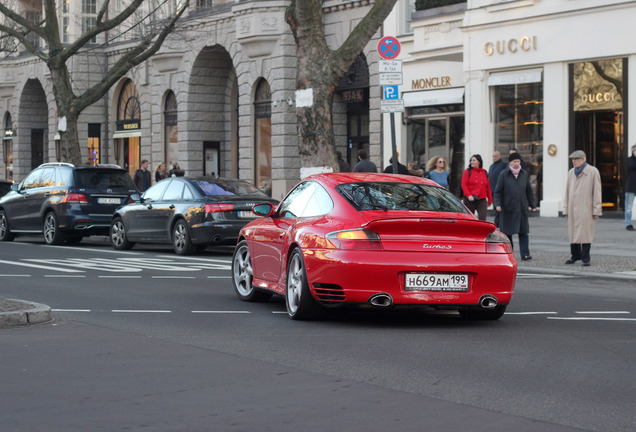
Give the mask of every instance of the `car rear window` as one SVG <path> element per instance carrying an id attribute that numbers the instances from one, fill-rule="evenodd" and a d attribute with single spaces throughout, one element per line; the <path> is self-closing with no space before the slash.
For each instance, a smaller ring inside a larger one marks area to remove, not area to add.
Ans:
<path id="1" fill-rule="evenodd" d="M 240 181 L 218 181 L 196 180 L 192 182 L 201 190 L 204 195 L 209 196 L 234 195 L 258 195 L 264 197 L 268 196 L 254 186 L 248 183 Z"/>
<path id="2" fill-rule="evenodd" d="M 404 183 L 359 182 L 337 185 L 336 190 L 354 206 L 358 211 L 373 210 L 429 211 L 461 213 L 467 213 L 466 209 L 455 196 L 446 189 L 441 187 L 418 184 Z"/>
<path id="3" fill-rule="evenodd" d="M 136 189 L 129 175 L 126 171 L 97 169 L 93 170 L 75 170 L 75 180 L 76 186 L 84 188 L 98 188 L 100 189 L 115 188 Z"/>

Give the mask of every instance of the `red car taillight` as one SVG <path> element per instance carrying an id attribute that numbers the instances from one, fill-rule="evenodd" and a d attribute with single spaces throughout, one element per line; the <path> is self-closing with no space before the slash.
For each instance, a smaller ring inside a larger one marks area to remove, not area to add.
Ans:
<path id="1" fill-rule="evenodd" d="M 205 213 L 214 213 L 219 212 L 230 211 L 234 210 L 234 204 L 220 203 L 222 204 L 206 204 L 205 209 Z"/>
<path id="2" fill-rule="evenodd" d="M 512 246 L 508 237 L 499 231 L 495 231 L 485 238 L 486 246 L 486 253 L 513 253 Z"/>
<path id="3" fill-rule="evenodd" d="M 354 230 L 350 230 L 333 232 L 326 235 L 326 238 L 333 244 L 335 248 L 342 249 L 355 249 L 378 250 L 382 249 L 380 238 L 377 233 L 363 229 L 358 229 Z"/>
<path id="4" fill-rule="evenodd" d="M 88 204 L 88 200 L 85 195 L 81 194 L 71 193 L 64 197 L 64 199 L 60 202 L 65 203 L 73 203 L 84 204 Z"/>

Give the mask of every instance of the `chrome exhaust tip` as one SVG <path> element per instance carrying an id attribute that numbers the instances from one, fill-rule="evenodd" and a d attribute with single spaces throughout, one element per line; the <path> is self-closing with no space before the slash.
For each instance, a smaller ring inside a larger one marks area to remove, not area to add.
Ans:
<path id="1" fill-rule="evenodd" d="M 498 304 L 498 300 L 495 296 L 488 294 L 481 296 L 481 297 L 479 301 L 479 305 L 484 309 L 491 309 L 495 308 Z"/>
<path id="2" fill-rule="evenodd" d="M 374 295 L 369 298 L 369 302 L 372 306 L 381 307 L 388 307 L 392 305 L 393 304 L 393 300 L 391 296 L 389 294 L 385 293 L 379 293 Z"/>

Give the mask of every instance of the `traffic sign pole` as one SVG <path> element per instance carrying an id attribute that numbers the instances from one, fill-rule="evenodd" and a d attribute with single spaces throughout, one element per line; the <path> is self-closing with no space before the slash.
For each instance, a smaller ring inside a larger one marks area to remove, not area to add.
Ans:
<path id="1" fill-rule="evenodd" d="M 398 174 L 398 162 L 395 127 L 395 110 L 397 105 L 392 102 L 402 101 L 397 98 L 397 85 L 402 85 L 402 65 L 400 60 L 393 60 L 399 55 L 401 48 L 400 42 L 396 37 L 388 36 L 383 38 L 379 41 L 377 49 L 379 54 L 384 60 L 380 64 L 380 85 L 385 86 L 383 91 L 384 99 L 390 101 L 390 105 L 385 102 L 384 107 L 388 107 L 390 114 L 391 142 L 392 144 L 392 169 L 394 174 Z M 403 102 L 402 105 L 401 111 L 403 111 Z"/>

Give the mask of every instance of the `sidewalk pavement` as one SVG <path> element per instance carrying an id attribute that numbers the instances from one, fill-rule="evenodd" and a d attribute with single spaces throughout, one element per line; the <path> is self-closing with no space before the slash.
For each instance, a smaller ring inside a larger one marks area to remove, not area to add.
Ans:
<path id="1" fill-rule="evenodd" d="M 518 262 L 518 273 L 558 274 L 636 280 L 636 232 L 626 231 L 623 218 L 609 217 L 597 219 L 594 241 L 591 248 L 591 266 L 583 267 L 580 262 L 566 266 L 565 261 L 570 258 L 570 250 L 567 227 L 567 219 L 560 217 L 534 217 L 529 218 L 530 226 L 530 244 L 531 260 L 522 261 L 519 255 L 518 236 L 514 236 L 515 256 Z M 0 327 L 15 326 L 47 322 L 52 319 L 49 306 L 26 301 L 0 298 Z"/>

